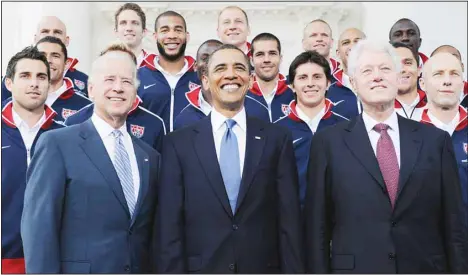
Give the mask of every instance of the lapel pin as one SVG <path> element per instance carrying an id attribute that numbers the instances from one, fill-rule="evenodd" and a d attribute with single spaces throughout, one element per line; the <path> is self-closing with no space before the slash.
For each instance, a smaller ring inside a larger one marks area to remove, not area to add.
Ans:
<path id="1" fill-rule="evenodd" d="M 261 138 L 262 137 L 256 136 L 255 135 L 255 139 L 260 140 Z"/>
<path id="2" fill-rule="evenodd" d="M 143 160 L 146 162 L 149 160 L 146 158 Z"/>

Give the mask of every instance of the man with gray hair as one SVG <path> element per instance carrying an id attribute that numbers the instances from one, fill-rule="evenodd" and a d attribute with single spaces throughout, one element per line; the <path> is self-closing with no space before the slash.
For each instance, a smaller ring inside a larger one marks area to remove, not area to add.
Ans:
<path id="1" fill-rule="evenodd" d="M 21 228 L 27 273 L 151 273 L 149 260 L 151 232 L 156 202 L 156 185 L 160 155 L 146 143 L 130 135 L 126 128 L 126 118 L 135 100 L 138 83 L 136 76 L 137 65 L 135 55 L 123 45 L 113 45 L 105 50 L 93 64 L 89 80 L 89 94 L 95 104 L 93 116 L 84 123 L 53 131 L 48 132 L 39 138 L 34 156 L 27 174 L 27 182 Z"/>
<path id="2" fill-rule="evenodd" d="M 361 115 L 316 134 L 313 139 L 309 161 L 305 208 L 306 255 L 307 273 L 468 273 L 468 235 L 462 221 L 464 214 L 457 166 L 450 134 L 433 127 L 398 116 L 393 106 L 398 90 L 398 81 L 401 65 L 391 44 L 362 40 L 350 52 L 348 66 L 350 81 L 362 102 L 363 110 Z"/>

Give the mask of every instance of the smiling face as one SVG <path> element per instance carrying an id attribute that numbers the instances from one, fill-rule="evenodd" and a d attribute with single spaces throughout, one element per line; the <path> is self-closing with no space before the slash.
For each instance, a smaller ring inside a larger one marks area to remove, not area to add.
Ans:
<path id="1" fill-rule="evenodd" d="M 38 50 L 46 56 L 50 66 L 51 79 L 51 83 L 56 83 L 63 80 L 64 73 L 66 64 L 65 56 L 60 45 L 55 43 L 43 42 L 37 45 Z"/>
<path id="2" fill-rule="evenodd" d="M 186 30 L 184 22 L 182 18 L 178 16 L 167 15 L 159 18 L 156 24 L 156 31 L 154 35 L 157 42 L 158 51 L 162 58 L 171 61 L 175 61 L 180 59 L 184 57 L 186 45 L 188 41 L 189 36 Z"/>
<path id="3" fill-rule="evenodd" d="M 419 31 L 417 25 L 413 21 L 409 20 L 402 20 L 394 25 L 391 30 L 390 35 L 390 43 L 400 42 L 412 48 L 413 52 L 417 53 L 421 45 L 422 40 L 421 40 Z"/>
<path id="4" fill-rule="evenodd" d="M 103 119 L 108 122 L 113 121 L 117 118 L 120 120 L 125 119 L 133 104 L 136 97 L 136 66 L 127 54 L 119 52 L 109 52 L 97 60 L 92 71 L 91 79 L 88 90 L 89 95 L 93 100 L 95 104 L 95 112 Z"/>
<path id="5" fill-rule="evenodd" d="M 404 47 L 400 47 L 395 49 L 395 50 L 401 61 L 402 67 L 401 76 L 399 80 L 398 89 L 398 94 L 406 94 L 410 92 L 415 91 L 417 88 L 418 74 L 419 76 L 417 62 L 413 54 L 410 49 Z"/>
<path id="6" fill-rule="evenodd" d="M 15 72 L 13 79 L 7 78 L 5 80 L 6 88 L 11 91 L 13 100 L 16 107 L 14 108 L 19 108 L 31 111 L 37 110 L 39 108 L 43 108 L 43 105 L 47 98 L 49 86 L 49 80 L 47 74 L 47 67 L 42 61 L 30 59 L 22 59 L 17 62 Z"/>
<path id="7" fill-rule="evenodd" d="M 317 106 L 324 102 L 325 98 L 325 93 L 330 83 L 327 78 L 324 71 L 323 67 L 317 64 L 308 62 L 304 64 L 299 65 L 296 70 L 296 74 L 292 84 L 293 84 L 293 90 L 297 96 L 297 100 L 298 104 L 307 108 L 312 108 Z"/>
<path id="8" fill-rule="evenodd" d="M 213 106 L 218 110 L 235 111 L 241 110 L 243 106 L 245 96 L 252 83 L 252 79 L 249 72 L 247 58 L 239 49 L 222 49 L 213 53 L 208 64 L 208 74 L 203 76 L 203 85 L 209 87 L 212 97 Z"/>
<path id="9" fill-rule="evenodd" d="M 354 73 L 354 77 L 351 78 L 351 82 L 353 86 L 353 90 L 356 91 L 363 104 L 369 106 L 378 107 L 382 105 L 391 105 L 396 97 L 398 90 L 398 80 L 399 76 L 391 57 L 387 52 L 379 51 L 365 51 L 359 56 L 359 60 Z"/>
<path id="10" fill-rule="evenodd" d="M 131 49 L 135 48 L 140 46 L 145 32 L 142 25 L 141 19 L 135 11 L 131 10 L 123 10 L 117 18 L 117 27 L 115 32 L 119 40 L 126 45 Z"/>
<path id="11" fill-rule="evenodd" d="M 252 62 L 255 69 L 255 73 L 257 77 L 264 81 L 268 82 L 273 80 L 277 77 L 279 73 L 279 69 L 282 57 L 279 51 L 277 42 L 273 40 L 258 40 L 260 41 L 255 41 L 254 50 L 252 57 Z"/>
<path id="12" fill-rule="evenodd" d="M 232 8 L 227 8 L 220 13 L 218 20 L 218 24 L 217 33 L 219 38 L 224 44 L 228 44 L 240 47 L 246 43 L 248 35 L 250 35 L 250 29 L 247 22 L 247 19 L 243 12 L 239 8 L 231 7 Z"/>
<path id="13" fill-rule="evenodd" d="M 316 21 L 311 23 L 305 28 L 303 36 L 303 46 L 304 50 L 309 51 L 315 50 L 321 55 L 327 58 L 329 57 L 331 48 L 333 43 L 333 40 L 331 36 L 331 29 L 327 24 L 320 21 Z"/>
<path id="14" fill-rule="evenodd" d="M 442 108 L 452 108 L 459 105 L 460 94 L 463 89 L 463 76 L 461 64 L 459 60 L 451 54 L 447 53 L 439 53 L 429 59 L 424 66 L 423 76 L 420 81 L 421 88 L 423 88 L 426 92 L 430 103 Z"/>

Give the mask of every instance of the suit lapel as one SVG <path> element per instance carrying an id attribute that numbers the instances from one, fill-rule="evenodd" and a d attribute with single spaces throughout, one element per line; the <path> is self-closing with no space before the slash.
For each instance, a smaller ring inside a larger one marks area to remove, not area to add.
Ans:
<path id="1" fill-rule="evenodd" d="M 413 170 L 419 156 L 420 151 L 422 143 L 421 138 L 417 130 L 418 128 L 411 125 L 413 123 L 408 123 L 408 121 L 398 116 L 399 124 L 400 146 L 400 160 L 401 160 L 398 192 L 397 203 L 403 190 L 407 184 L 409 184 L 408 180 Z"/>
<path id="2" fill-rule="evenodd" d="M 139 193 L 134 213 L 132 218 L 131 225 L 132 226 L 136 219 L 148 192 L 149 184 L 149 157 L 147 153 L 140 147 L 136 139 L 132 135 L 132 141 L 133 145 L 138 166 L 139 173 L 140 177 L 140 184 Z"/>
<path id="3" fill-rule="evenodd" d="M 91 161 L 97 168 L 97 169 L 102 175 L 106 182 L 110 187 L 127 214 L 129 218 L 130 216 L 128 206 L 121 186 L 120 181 L 116 172 L 112 162 L 104 145 L 100 137 L 91 120 L 87 120 L 87 121 L 81 124 L 81 130 L 80 134 L 84 141 L 80 144 L 82 148 Z"/>
<path id="4" fill-rule="evenodd" d="M 386 186 L 385 184 L 374 152 L 362 118 L 362 115 L 360 115 L 351 122 L 346 130 L 349 133 L 343 137 L 346 144 L 350 150 L 356 158 L 365 168 L 380 186 L 384 190 L 386 190 Z"/>
<path id="5" fill-rule="evenodd" d="M 211 116 L 208 116 L 202 120 L 198 127 L 194 129 L 195 133 L 193 140 L 193 145 L 200 162 L 212 188 L 227 214 L 231 217 L 233 216 L 228 197 L 225 188 L 224 183 L 220 169 L 219 163 L 217 158 L 216 151 L 211 123 Z"/>
<path id="6" fill-rule="evenodd" d="M 236 206 L 236 214 L 239 208 L 243 201 L 248 191 L 254 176 L 263 152 L 266 137 L 263 133 L 263 127 L 261 127 L 255 123 L 255 120 L 247 118 L 246 148 L 243 172 L 241 183 Z"/>

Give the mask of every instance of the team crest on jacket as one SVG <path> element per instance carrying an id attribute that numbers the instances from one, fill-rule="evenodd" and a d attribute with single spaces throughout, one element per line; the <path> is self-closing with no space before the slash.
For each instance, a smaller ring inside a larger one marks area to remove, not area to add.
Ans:
<path id="1" fill-rule="evenodd" d="M 76 113 L 77 111 L 75 110 L 63 108 L 62 111 L 62 115 L 63 119 L 66 119 L 70 116 Z"/>
<path id="2" fill-rule="evenodd" d="M 84 82 L 77 79 L 74 79 L 74 82 L 77 87 L 81 90 L 83 90 L 85 88 L 85 84 Z"/>
<path id="3" fill-rule="evenodd" d="M 137 125 L 135 125 L 131 124 L 130 126 L 131 130 L 130 128 L 132 135 L 133 135 L 138 138 L 140 138 L 144 135 L 145 127 Z"/>
<path id="4" fill-rule="evenodd" d="M 188 86 L 190 91 L 195 89 L 201 86 L 197 84 L 190 81 L 189 82 Z"/>
<path id="5" fill-rule="evenodd" d="M 290 114 L 290 109 L 289 105 L 285 104 L 282 104 L 281 107 L 281 109 L 284 115 L 287 116 Z"/>

